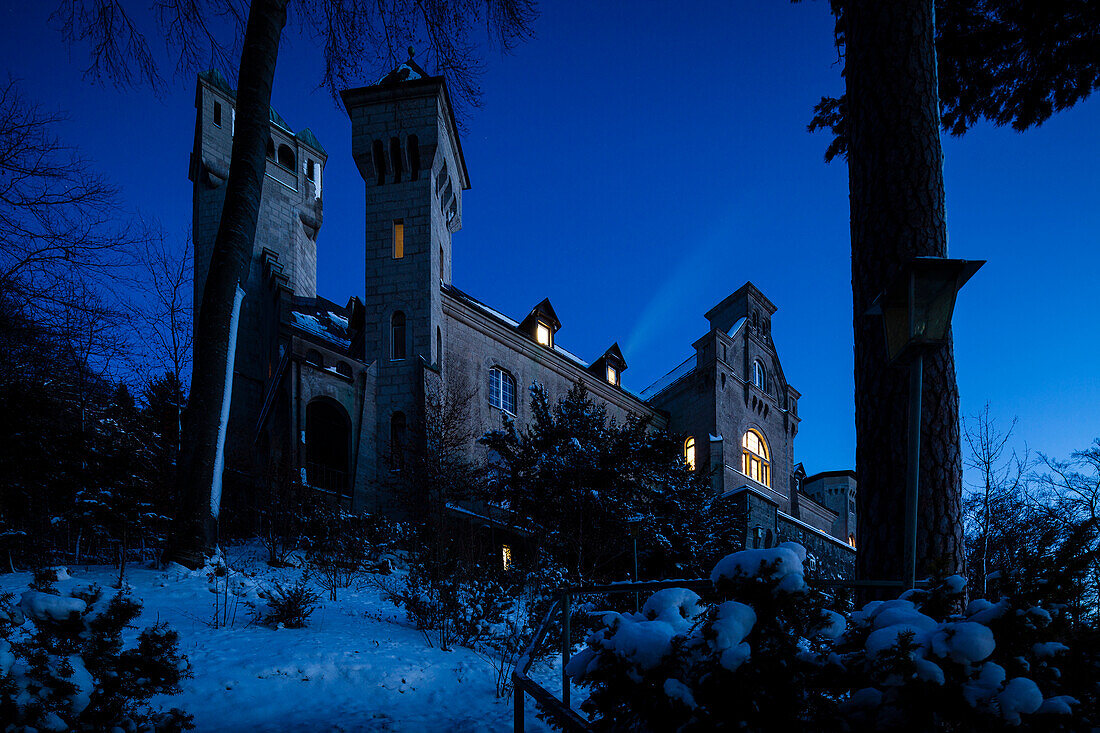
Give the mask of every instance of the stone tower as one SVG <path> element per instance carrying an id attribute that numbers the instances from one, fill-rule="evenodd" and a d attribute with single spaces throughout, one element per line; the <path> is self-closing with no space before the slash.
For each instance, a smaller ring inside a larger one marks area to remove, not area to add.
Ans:
<path id="1" fill-rule="evenodd" d="M 287 288 L 294 296 L 316 297 L 317 238 L 322 218 L 322 177 L 327 154 L 309 129 L 293 132 L 286 121 L 272 109 L 270 113 L 270 135 L 260 208 L 238 328 L 230 419 L 226 448 L 226 472 L 253 473 L 251 444 L 267 385 L 279 358 L 277 302 L 267 275 L 274 268 L 287 278 L 277 286 Z M 221 74 L 212 69 L 199 75 L 195 101 L 196 111 L 195 138 L 188 173 L 193 185 L 194 290 L 197 320 L 207 271 L 221 216 L 233 140 L 235 113 L 235 93 Z"/>
<path id="2" fill-rule="evenodd" d="M 365 313 L 365 361 L 377 363 L 376 380 L 380 470 L 384 471 L 405 436 L 405 429 L 419 413 L 425 365 L 438 371 L 446 338 L 441 299 L 441 285 L 451 283 L 452 235 L 462 227 L 462 192 L 470 186 L 448 93 L 442 77 L 430 77 L 411 59 L 373 86 L 343 91 L 341 96 L 351 120 L 352 154 L 365 183 L 365 282 L 363 302 Z"/>

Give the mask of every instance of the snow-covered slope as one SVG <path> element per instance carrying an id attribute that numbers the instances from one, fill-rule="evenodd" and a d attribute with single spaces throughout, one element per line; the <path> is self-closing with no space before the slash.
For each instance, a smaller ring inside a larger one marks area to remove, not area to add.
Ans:
<path id="1" fill-rule="evenodd" d="M 195 677 L 185 681 L 183 694 L 153 701 L 166 707 L 179 707 L 194 715 L 197 731 L 503 731 L 512 729 L 512 700 L 496 699 L 493 672 L 488 663 L 470 650 L 462 648 L 447 652 L 429 647 L 424 636 L 407 622 L 403 612 L 384 599 L 378 589 L 366 584 L 340 591 L 338 602 L 322 601 L 305 629 L 273 629 L 251 623 L 250 609 L 241 602 L 233 626 L 213 629 L 214 599 L 206 574 L 128 568 L 127 579 L 144 605 L 141 627 L 164 621 L 180 633 L 182 650 L 191 662 Z M 230 565 L 243 571 L 237 587 L 281 581 L 290 585 L 301 574 L 297 569 L 273 570 L 253 557 L 229 551 Z M 70 584 L 95 582 L 108 587 L 117 577 L 117 570 L 109 567 L 69 568 L 71 579 L 57 583 L 61 590 Z M 26 591 L 30 573 L 0 574 L 0 591 Z M 528 729 L 545 730 L 528 704 Z"/>

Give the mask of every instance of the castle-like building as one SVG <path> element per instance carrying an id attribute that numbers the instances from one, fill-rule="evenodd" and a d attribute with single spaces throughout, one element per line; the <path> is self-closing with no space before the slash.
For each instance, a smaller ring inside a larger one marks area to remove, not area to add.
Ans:
<path id="1" fill-rule="evenodd" d="M 808 477 L 794 459 L 800 393 L 787 382 L 771 336 L 776 306 L 748 281 L 705 314 L 711 328 L 693 343 L 694 354 L 639 395 L 620 386 L 627 362 L 616 343 L 590 362 L 567 351 L 556 339 L 561 323 L 548 298 L 516 320 L 491 308 L 452 284 L 453 236 L 462 227 L 463 197 L 470 181 L 444 78 L 429 76 L 411 59 L 373 86 L 343 91 L 342 98 L 351 122 L 352 154 L 365 185 L 364 290 L 340 304 L 316 295 L 317 238 L 323 222 L 324 147 L 307 128 L 296 132 L 272 109 L 267 164 L 255 243 L 239 323 L 223 483 L 227 499 L 262 495 L 276 465 L 286 466 L 306 484 L 356 509 L 391 512 L 398 505 L 393 478 L 431 390 L 456 379 L 477 389 L 471 415 L 476 435 L 500 426 L 502 411 L 522 424 L 530 418 L 525 388 L 538 381 L 557 399 L 580 379 L 611 416 L 646 415 L 655 425 L 683 436 L 685 461 L 711 476 L 717 508 L 744 516 L 742 535 L 730 538 L 731 546 L 759 547 L 787 539 L 800 540 L 822 555 L 850 563 L 855 542 L 854 479 L 849 471 Z M 213 70 L 198 76 L 195 137 L 189 176 L 194 185 L 195 303 L 199 303 L 223 201 L 232 144 L 235 94 L 222 76 Z"/>

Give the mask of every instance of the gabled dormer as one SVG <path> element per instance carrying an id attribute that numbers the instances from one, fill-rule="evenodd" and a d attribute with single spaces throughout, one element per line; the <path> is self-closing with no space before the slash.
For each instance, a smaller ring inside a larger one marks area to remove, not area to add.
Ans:
<path id="1" fill-rule="evenodd" d="M 534 307 L 519 325 L 519 329 L 530 337 L 537 343 L 549 349 L 554 349 L 555 335 L 561 324 L 548 298 Z"/>
<path id="2" fill-rule="evenodd" d="M 614 386 L 621 386 L 621 374 L 628 367 L 617 343 L 614 343 L 603 355 L 588 367 L 589 371 L 601 379 Z"/>

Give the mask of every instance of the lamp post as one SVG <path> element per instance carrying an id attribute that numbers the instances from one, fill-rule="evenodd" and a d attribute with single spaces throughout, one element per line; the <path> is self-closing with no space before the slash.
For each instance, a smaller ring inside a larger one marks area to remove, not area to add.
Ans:
<path id="1" fill-rule="evenodd" d="M 638 514 L 634 514 L 627 518 L 626 522 L 628 529 L 633 541 L 634 581 L 636 583 L 640 581 L 638 567 L 638 534 L 644 517 Z M 640 609 L 640 598 L 639 593 L 635 590 L 635 610 L 637 613 Z"/>
<path id="2" fill-rule="evenodd" d="M 909 589 L 916 587 L 916 535 L 919 500 L 919 462 L 920 454 L 921 396 L 923 384 L 923 356 L 925 351 L 945 343 L 958 291 L 985 262 L 931 257 L 915 257 L 904 266 L 900 274 L 874 302 L 866 314 L 882 316 L 889 364 L 902 364 L 908 362 L 910 371 L 909 396 L 907 472 L 905 505 L 904 588 Z"/>

